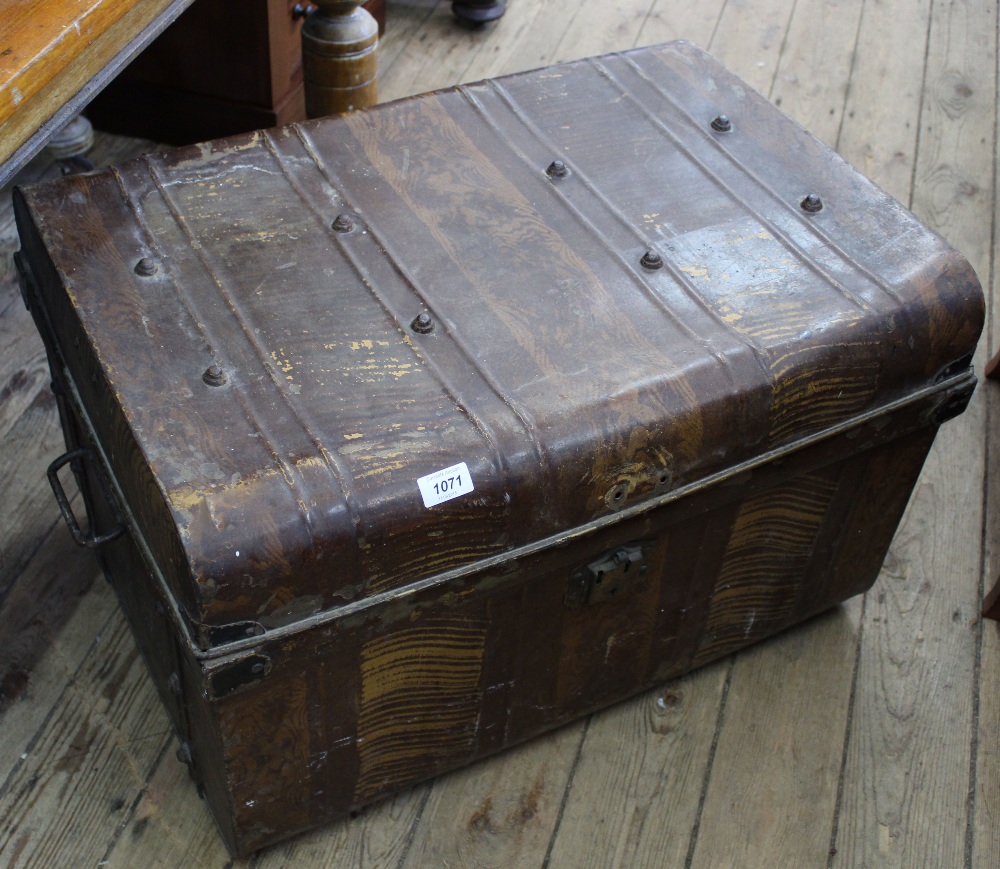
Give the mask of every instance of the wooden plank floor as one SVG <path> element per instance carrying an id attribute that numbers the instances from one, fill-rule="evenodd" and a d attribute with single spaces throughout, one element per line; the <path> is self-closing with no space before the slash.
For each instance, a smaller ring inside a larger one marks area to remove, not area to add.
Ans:
<path id="1" fill-rule="evenodd" d="M 16 245 L 6 190 L 0 201 L 0 624 L 0 865 L 40 867 L 553 867 L 1000 867 L 1000 626 L 979 620 L 978 601 L 1000 567 L 1000 383 L 982 384 L 968 412 L 942 430 L 878 581 L 870 593 L 787 634 L 501 756 L 405 793 L 347 820 L 233 864 L 175 755 L 176 744 L 113 599 L 89 555 L 73 548 L 44 480 L 44 467 L 62 448 L 40 344 L 16 293 L 10 255 Z M 688 38 L 709 50 L 911 208 L 968 256 L 983 281 L 991 316 L 975 362 L 979 370 L 1000 341 L 1000 326 L 992 315 L 995 296 L 998 14 L 991 0 L 512 0 L 505 19 L 479 31 L 459 28 L 443 2 L 404 0 L 389 3 L 389 27 L 382 51 L 382 97 L 389 98 L 564 60 L 678 38 Z M 138 152 L 144 143 L 102 136 L 95 157 L 106 162 Z"/>

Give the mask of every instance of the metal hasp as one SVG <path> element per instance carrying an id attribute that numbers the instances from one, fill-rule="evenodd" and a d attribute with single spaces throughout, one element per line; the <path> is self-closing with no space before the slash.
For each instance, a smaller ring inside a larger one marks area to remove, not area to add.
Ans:
<path id="1" fill-rule="evenodd" d="M 565 599 L 566 607 L 575 608 L 583 604 L 597 604 L 619 597 L 636 585 L 646 574 L 648 567 L 644 562 L 644 552 L 642 543 L 633 543 L 617 547 L 573 572 Z"/>
<path id="2" fill-rule="evenodd" d="M 377 101 L 377 62 L 378 26 L 371 14 L 361 7 L 360 0 L 316 0 L 317 10 L 306 18 L 302 26 L 302 51 L 306 114 L 311 118 L 346 112 L 374 105 Z"/>

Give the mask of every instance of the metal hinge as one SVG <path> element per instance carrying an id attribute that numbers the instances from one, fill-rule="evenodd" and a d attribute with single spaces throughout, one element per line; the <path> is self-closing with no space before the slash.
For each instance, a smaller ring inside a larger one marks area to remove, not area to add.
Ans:
<path id="1" fill-rule="evenodd" d="M 192 620 L 191 624 L 198 639 L 199 646 L 204 649 L 226 645 L 233 642 L 263 635 L 266 631 L 260 623 L 248 620 L 216 625 L 210 625 L 198 623 Z"/>
<path id="2" fill-rule="evenodd" d="M 248 685 L 261 681 L 271 669 L 271 662 L 269 657 L 261 653 L 252 653 L 229 665 L 220 668 L 210 673 L 208 678 L 211 696 L 215 698 L 220 698 Z"/>
<path id="3" fill-rule="evenodd" d="M 956 417 L 965 411 L 971 399 L 977 379 L 971 377 L 971 383 L 967 384 L 959 391 L 953 392 L 944 399 L 933 411 L 932 421 L 936 425 L 941 425 L 945 422 Z"/>

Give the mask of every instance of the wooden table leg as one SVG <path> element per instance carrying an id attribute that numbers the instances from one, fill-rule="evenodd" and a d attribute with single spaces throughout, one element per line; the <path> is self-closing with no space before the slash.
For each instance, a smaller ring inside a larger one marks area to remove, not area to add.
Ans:
<path id="1" fill-rule="evenodd" d="M 989 593 L 984 598 L 982 610 L 982 615 L 987 618 L 1000 621 L 1000 577 Z"/>
<path id="2" fill-rule="evenodd" d="M 378 26 L 373 16 L 360 6 L 361 0 L 313 0 L 318 9 L 306 18 L 302 28 L 303 73 L 307 117 L 312 118 L 363 108 L 377 103 L 377 58 Z"/>
<path id="3" fill-rule="evenodd" d="M 1000 578 L 998 578 L 994 586 L 984 599 L 982 609 L 982 615 L 986 618 L 1000 621 Z M 1000 380 L 1000 350 L 987 363 L 984 370 L 984 377 L 989 379 Z"/>
<path id="4" fill-rule="evenodd" d="M 465 22 L 472 24 L 482 24 L 499 18 L 506 12 L 506 0 L 453 0 L 452 9 L 456 17 Z"/>
<path id="5" fill-rule="evenodd" d="M 82 115 L 77 115 L 66 126 L 50 139 L 46 147 L 46 152 L 58 165 L 63 175 L 92 170 L 95 166 L 84 156 L 94 144 L 93 127 L 88 119 Z"/>
<path id="6" fill-rule="evenodd" d="M 984 370 L 984 376 L 989 379 L 1000 380 L 1000 354 L 999 350 L 987 363 Z"/>

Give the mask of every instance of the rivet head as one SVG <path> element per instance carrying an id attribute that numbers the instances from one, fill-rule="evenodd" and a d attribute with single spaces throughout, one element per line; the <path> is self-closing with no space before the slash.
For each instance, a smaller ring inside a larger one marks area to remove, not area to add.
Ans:
<path id="1" fill-rule="evenodd" d="M 136 264 L 134 268 L 135 273 L 141 276 L 152 276 L 157 270 L 157 264 L 152 258 L 146 257 L 142 257 Z"/>
<path id="2" fill-rule="evenodd" d="M 346 213 L 342 213 L 337 216 L 332 225 L 332 228 L 339 233 L 347 233 L 352 232 L 355 226 L 354 221 L 351 215 Z"/>
<path id="3" fill-rule="evenodd" d="M 216 387 L 224 385 L 227 381 L 227 375 L 220 366 L 213 364 L 206 369 L 202 376 L 203 381 L 210 386 Z"/>
<path id="4" fill-rule="evenodd" d="M 553 160 L 546 169 L 546 173 L 549 177 L 558 178 L 565 178 L 569 173 L 569 169 L 562 160 Z"/>
<path id="5" fill-rule="evenodd" d="M 252 665 L 251 670 L 252 673 L 257 675 L 262 674 L 265 670 L 265 664 L 258 662 Z"/>
<path id="6" fill-rule="evenodd" d="M 721 114 L 712 120 L 711 125 L 712 129 L 717 132 L 724 133 L 731 132 L 733 125 L 729 118 L 725 114 Z"/>
<path id="7" fill-rule="evenodd" d="M 821 199 L 817 194 L 810 193 L 801 201 L 800 206 L 803 210 L 809 213 L 815 213 L 820 211 L 824 207 Z"/>
<path id="8" fill-rule="evenodd" d="M 605 501 L 608 507 L 613 510 L 617 510 L 624 506 L 628 493 L 628 488 L 627 484 L 619 483 L 606 493 L 605 497 Z"/>
<path id="9" fill-rule="evenodd" d="M 432 317 L 426 312 L 421 312 L 411 323 L 412 330 L 418 333 L 425 334 L 430 333 L 434 327 L 434 322 Z"/>
<path id="10" fill-rule="evenodd" d="M 190 765 L 192 762 L 192 755 L 190 747 L 187 742 L 181 742 L 176 751 L 176 756 L 179 761 L 185 764 Z"/>
<path id="11" fill-rule="evenodd" d="M 664 265 L 660 254 L 652 250 L 647 250 L 640 259 L 640 264 L 645 268 L 649 270 L 655 270 L 659 269 Z"/>

